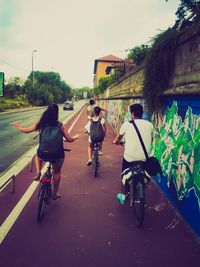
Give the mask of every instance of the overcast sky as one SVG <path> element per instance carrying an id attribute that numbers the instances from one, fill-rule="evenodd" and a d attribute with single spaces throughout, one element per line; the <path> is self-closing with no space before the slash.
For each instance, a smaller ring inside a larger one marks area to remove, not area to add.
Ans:
<path id="1" fill-rule="evenodd" d="M 180 0 L 169 0 L 167 4 L 164 0 L 0 0 L 0 71 L 5 72 L 6 78 L 12 76 L 27 77 L 32 69 L 32 50 L 38 50 L 34 54 L 34 70 L 59 72 L 63 80 L 75 87 L 92 86 L 93 74 L 94 60 L 107 55 L 112 54 L 121 57 L 125 57 L 125 50 L 147 42 L 161 30 L 165 30 L 174 24 L 176 18 L 175 13 L 179 4 Z"/>

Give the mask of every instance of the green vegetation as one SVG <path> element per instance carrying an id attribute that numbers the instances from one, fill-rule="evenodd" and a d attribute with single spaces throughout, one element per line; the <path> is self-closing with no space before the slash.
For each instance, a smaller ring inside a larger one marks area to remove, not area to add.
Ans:
<path id="1" fill-rule="evenodd" d="M 82 99 L 84 98 L 84 92 L 87 92 L 87 98 L 92 98 L 93 96 L 93 89 L 89 87 L 85 86 L 86 87 L 78 88 L 73 89 L 73 95 L 75 98 Z"/>
<path id="2" fill-rule="evenodd" d="M 26 100 L 18 98 L 19 99 L 14 99 L 0 98 L 0 112 L 2 112 L 8 109 L 12 109 L 25 107 L 29 107 L 30 105 Z"/>
<path id="3" fill-rule="evenodd" d="M 162 97 L 165 90 L 169 88 L 169 85 L 174 69 L 175 48 L 179 35 L 179 29 L 185 25 L 190 25 L 195 21 L 200 20 L 200 0 L 181 0 L 178 8 L 176 13 L 177 17 L 177 20 L 173 28 L 167 30 L 159 34 L 153 38 L 152 46 L 149 50 L 146 57 L 145 64 L 145 73 L 143 90 L 143 94 L 148 107 L 150 113 L 157 112 L 162 110 Z"/>
<path id="4" fill-rule="evenodd" d="M 37 71 L 35 72 L 30 74 L 30 75 L 24 85 L 24 92 L 29 102 L 30 103 L 39 106 L 47 105 L 51 103 L 63 103 L 67 98 L 71 98 L 73 96 L 72 89 L 70 86 L 65 83 L 65 81 L 61 80 L 60 74 L 55 72 L 43 72 Z M 33 73 L 34 75 L 34 80 L 33 77 Z"/>
<path id="5" fill-rule="evenodd" d="M 135 47 L 128 50 L 129 52 L 126 58 L 126 59 L 131 60 L 129 59 L 133 60 L 136 65 L 138 65 L 143 62 L 145 58 L 148 51 L 148 45 L 143 44 L 140 46 L 135 46 Z"/>
<path id="6" fill-rule="evenodd" d="M 66 82 L 62 80 L 59 73 L 53 72 L 43 72 L 38 71 L 31 73 L 24 83 L 20 78 L 17 77 L 9 79 L 8 84 L 5 85 L 4 92 L 4 97 L 1 98 L 0 105 L 0 111 L 7 109 L 30 105 L 39 106 L 43 106 L 47 105 L 51 103 L 63 103 L 67 98 L 72 98 L 73 94 L 72 89 Z"/>
<path id="7" fill-rule="evenodd" d="M 178 34 L 175 29 L 169 29 L 166 31 L 161 33 L 154 37 L 152 46 L 147 55 L 145 63 L 145 73 L 143 90 L 143 94 L 148 107 L 150 113 L 156 112 L 161 110 L 162 106 L 162 95 L 165 90 L 169 87 L 169 83 L 174 70 L 174 66 L 175 48 L 178 36 Z"/>
<path id="8" fill-rule="evenodd" d="M 180 0 L 180 3 L 178 8 L 176 12 L 177 20 L 179 21 L 183 19 L 185 19 L 189 16 L 194 16 L 195 18 L 193 19 L 198 20 L 199 20 L 200 16 L 200 1 L 198 0 Z M 170 0 L 164 0 L 167 2 Z"/>
<path id="9" fill-rule="evenodd" d="M 115 82 L 115 81 L 113 77 L 114 77 L 114 73 L 113 76 L 111 76 L 101 77 L 98 82 L 98 86 L 95 88 L 94 89 L 94 95 L 98 95 L 103 93 L 109 86 Z"/>

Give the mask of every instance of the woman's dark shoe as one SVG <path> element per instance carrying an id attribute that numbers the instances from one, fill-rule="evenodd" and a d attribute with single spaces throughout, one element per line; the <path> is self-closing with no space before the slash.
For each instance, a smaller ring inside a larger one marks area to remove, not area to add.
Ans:
<path id="1" fill-rule="evenodd" d="M 40 172 L 34 177 L 34 181 L 39 181 L 41 176 L 41 172 Z"/>
<path id="2" fill-rule="evenodd" d="M 87 163 L 87 167 L 88 166 L 92 165 L 92 161 L 90 159 Z"/>
<path id="3" fill-rule="evenodd" d="M 54 200 L 58 200 L 56 199 L 61 198 L 61 195 L 59 194 L 55 194 L 57 195 L 53 195 L 52 198 Z"/>

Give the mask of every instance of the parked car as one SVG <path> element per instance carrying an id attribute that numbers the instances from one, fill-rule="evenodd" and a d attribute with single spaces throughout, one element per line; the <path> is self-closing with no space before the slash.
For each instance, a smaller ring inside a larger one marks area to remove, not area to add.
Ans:
<path id="1" fill-rule="evenodd" d="M 73 110 L 74 109 L 74 105 L 72 101 L 67 101 L 64 103 L 63 110 Z"/>

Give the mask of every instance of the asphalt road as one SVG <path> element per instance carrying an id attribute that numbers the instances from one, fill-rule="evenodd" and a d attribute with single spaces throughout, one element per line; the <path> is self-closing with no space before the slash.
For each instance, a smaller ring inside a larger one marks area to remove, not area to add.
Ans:
<path id="1" fill-rule="evenodd" d="M 21 120 L 24 126 L 28 126 L 37 121 L 43 112 L 47 108 L 41 108 L 37 109 L 33 108 L 32 110 L 23 111 L 19 111 L 7 113 L 0 114 L 0 145 L 1 149 L 0 158 L 0 174 L 3 172 L 14 162 L 22 155 L 34 145 L 38 144 L 38 139 L 33 139 L 38 133 L 23 134 L 15 129 L 16 128 L 10 125 L 11 122 Z M 60 105 L 59 110 L 60 115 L 59 116 L 61 121 L 65 120 L 69 116 L 81 106 L 85 103 L 83 101 L 75 102 L 74 111 L 65 111 L 62 109 L 62 105 Z"/>
<path id="2" fill-rule="evenodd" d="M 100 159 L 100 170 L 98 178 L 94 178 L 90 167 L 86 166 L 87 158 L 87 136 L 84 132 L 84 126 L 86 122 L 86 112 L 83 112 L 72 129 L 72 134 L 81 133 L 80 138 L 73 143 L 65 145 L 73 151 L 67 153 L 62 172 L 60 191 L 62 197 L 47 206 L 44 219 L 41 223 L 37 223 L 36 216 L 38 202 L 37 197 L 37 189 L 31 187 L 38 182 L 32 182 L 33 173 L 27 167 L 16 177 L 16 193 L 11 195 L 9 186 L 0 193 L 0 240 L 4 240 L 0 243 L 0 266 L 5 267 L 118 267 L 126 266 L 137 267 L 178 267 L 199 267 L 200 259 L 200 246 L 192 233 L 182 220 L 171 207 L 153 181 L 148 186 L 146 190 L 146 210 L 143 228 L 138 229 L 135 225 L 133 213 L 128 205 L 123 206 L 117 201 L 116 196 L 120 189 L 120 175 L 123 147 L 111 144 L 115 134 L 109 126 L 103 148 L 104 155 Z M 30 184 L 33 195 L 27 200 L 25 193 Z"/>

